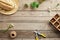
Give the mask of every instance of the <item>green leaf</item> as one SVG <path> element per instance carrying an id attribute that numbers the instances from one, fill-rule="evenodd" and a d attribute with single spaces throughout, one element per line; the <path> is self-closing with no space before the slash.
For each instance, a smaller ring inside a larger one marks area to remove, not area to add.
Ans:
<path id="1" fill-rule="evenodd" d="M 32 2 L 31 5 L 32 8 L 38 8 L 39 7 L 39 3 L 37 2 Z"/>
<path id="2" fill-rule="evenodd" d="M 39 4 L 37 4 L 36 7 L 37 9 L 39 6 Z"/>

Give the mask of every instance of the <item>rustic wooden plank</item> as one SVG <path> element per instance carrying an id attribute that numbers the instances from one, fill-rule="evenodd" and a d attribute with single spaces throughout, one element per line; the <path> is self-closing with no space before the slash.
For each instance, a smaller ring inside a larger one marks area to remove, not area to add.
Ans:
<path id="1" fill-rule="evenodd" d="M 0 40 L 23 40 L 21 38 L 17 38 L 13 39 L 9 38 L 0 38 Z"/>
<path id="2" fill-rule="evenodd" d="M 16 21 L 23 20 L 28 20 L 26 21 L 32 20 L 30 21 L 34 20 L 32 21 L 36 20 L 39 21 L 37 20 L 42 21 L 44 21 L 48 20 L 48 21 L 52 18 L 50 17 L 13 17 L 5 19 L 5 21 L 9 21 L 18 20 Z M 44 20 L 44 19 L 45 19 L 46 20 Z"/>
<path id="3" fill-rule="evenodd" d="M 53 30 L 55 28 L 52 28 L 50 24 L 47 22 L 43 23 L 45 22 L 41 23 L 43 22 L 39 23 L 39 21 L 34 23 L 33 21 L 33 23 L 29 23 L 29 21 L 26 23 L 3 23 L 5 22 L 1 23 L 0 22 L 1 27 L 0 25 L 0 30 L 3 30 L 7 28 L 9 24 L 13 24 L 15 26 L 10 30 L 37 30 L 35 29 L 39 30 Z M 43 28 L 44 28 L 45 29 L 43 29 Z"/>
<path id="4" fill-rule="evenodd" d="M 0 15 L 0 17 L 1 19 L 6 18 L 17 17 L 23 17 L 28 16 L 26 17 L 30 16 L 28 17 L 39 16 L 49 16 L 49 13 L 47 12 L 43 12 L 37 11 L 39 12 L 31 11 L 23 11 L 25 12 L 21 11 L 17 11 L 19 12 L 16 12 L 16 14 L 9 16 Z M 2 17 L 1 18 L 1 16 L 2 16 Z"/>
<path id="5" fill-rule="evenodd" d="M 15 38 L 28 38 L 26 39 L 31 38 L 29 39 L 35 38 L 35 35 L 33 31 L 35 30 L 15 30 L 17 33 L 17 37 Z M 46 36 L 46 38 L 60 38 L 60 32 L 56 31 L 43 30 L 39 30 L 40 33 L 44 33 Z M 0 38 L 9 38 L 9 35 L 10 31 L 9 31 L 5 33 L 2 32 L 2 30 L 0 30 Z M 44 38 L 40 36 L 39 38 Z"/>
<path id="6" fill-rule="evenodd" d="M 48 21 L 53 17 L 4 17 L 6 18 L 2 18 L 0 21 L 5 22 L 9 22 L 18 21 L 16 22 L 21 21 L 27 21 L 25 20 L 30 21 L 35 21 L 33 20 L 40 21 Z"/>
<path id="7" fill-rule="evenodd" d="M 5 16 L 1 15 L 0 18 L 0 20 L 4 21 L 5 19 L 5 21 L 10 20 L 40 20 L 44 19 L 45 17 L 45 20 L 49 20 L 56 14 L 58 14 L 55 12 L 50 12 L 52 13 L 44 12 L 29 12 L 25 11 L 27 12 L 19 12 L 11 16 Z M 58 12 L 59 15 L 60 13 L 60 12 Z M 31 13 L 32 13 L 32 14 L 31 15 Z M 1 18 L 1 16 L 2 16 L 2 17 Z M 30 19 L 28 19 L 28 18 L 29 18 Z M 41 19 L 41 18 L 42 18 L 43 19 Z"/>
<path id="8" fill-rule="evenodd" d="M 6 16 L 0 17 L 0 21 L 12 21 L 16 20 L 14 21 L 25 20 L 38 20 L 42 21 L 43 20 L 44 21 L 49 20 L 57 13 L 53 12 L 55 13 L 44 13 L 46 14 L 42 13 L 40 15 L 37 13 L 34 15 L 28 15 L 28 16 L 24 14 L 25 15 L 17 16 L 19 15 L 15 16 Z M 60 14 L 59 12 L 58 14 Z M 17 14 L 17 13 L 16 12 L 16 14 Z M 28 14 L 28 13 L 27 12 L 27 14 Z M 36 16 L 36 14 L 37 14 L 37 15 Z M 50 14 L 50 15 L 49 16 L 49 14 Z M 1 16 L 2 16 L 2 15 L 1 14 Z"/>
<path id="9" fill-rule="evenodd" d="M 0 38 L 0 40 L 36 40 L 34 39 L 27 39 L 29 38 L 25 39 L 18 38 L 12 39 L 4 38 Z M 41 40 L 60 40 L 60 38 L 41 38 L 43 39 L 38 39 Z"/>
<path id="10" fill-rule="evenodd" d="M 33 17 L 34 15 L 34 17 L 39 16 L 47 16 L 48 17 L 53 16 L 58 13 L 59 14 L 60 14 L 60 10 L 56 11 L 57 10 L 49 12 L 47 11 L 36 11 L 38 10 L 34 11 L 30 11 L 26 10 L 28 11 L 19 11 L 15 13 L 15 14 L 10 16 L 6 16 L 0 17 L 0 18 L 7 17 L 16 17 L 14 16 L 19 17 L 27 17 L 25 16 L 29 17 Z M 2 16 L 2 15 L 1 14 L 1 16 Z"/>
<path id="11" fill-rule="evenodd" d="M 41 11 L 27 11 L 29 10 L 26 11 L 22 12 L 24 11 L 19 11 L 15 14 L 11 16 L 31 16 L 29 17 L 34 16 L 48 16 L 50 14 L 47 12 L 42 11 L 44 12 Z"/>
<path id="12" fill-rule="evenodd" d="M 38 39 L 41 40 L 60 40 L 60 38 L 41 38 L 43 39 Z M 34 39 L 22 39 L 25 40 L 36 40 Z"/>

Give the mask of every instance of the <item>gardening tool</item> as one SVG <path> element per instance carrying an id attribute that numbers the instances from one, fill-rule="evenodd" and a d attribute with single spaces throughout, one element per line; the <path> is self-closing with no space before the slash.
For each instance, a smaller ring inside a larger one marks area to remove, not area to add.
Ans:
<path id="1" fill-rule="evenodd" d="M 45 38 L 47 37 L 43 34 L 36 31 L 34 31 L 35 35 L 36 35 L 35 40 L 38 40 L 39 39 L 38 36 L 41 36 Z"/>

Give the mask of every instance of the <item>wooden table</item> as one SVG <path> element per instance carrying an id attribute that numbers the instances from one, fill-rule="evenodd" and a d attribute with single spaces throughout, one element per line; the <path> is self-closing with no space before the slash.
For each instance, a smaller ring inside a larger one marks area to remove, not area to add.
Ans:
<path id="1" fill-rule="evenodd" d="M 33 1 L 37 1 L 37 0 L 19 0 L 19 8 L 18 11 L 14 14 L 10 16 L 5 16 L 5 15 L 0 14 L 0 40 L 36 40 L 34 39 L 34 33 L 33 32 L 34 30 L 36 30 L 36 29 L 40 32 L 45 34 L 46 35 L 46 38 L 43 38 L 43 37 L 39 37 L 40 38 L 40 40 L 60 40 L 60 32 L 56 31 L 54 28 L 52 28 L 52 25 L 49 24 L 49 21 L 55 14 L 57 14 L 57 13 L 60 14 L 60 5 L 58 7 L 55 6 L 60 2 L 60 0 L 47 0 L 44 2 L 39 6 L 40 7 L 34 10 L 30 9 L 30 7 L 25 9 L 24 9 L 24 4 L 26 4 L 26 3 L 29 5 L 30 5 L 31 2 L 33 2 Z M 8 35 L 11 30 L 15 30 L 17 32 L 17 37 L 14 39 L 9 38 L 9 35 Z M 14 24 L 14 27 L 7 32 L 6 33 L 2 33 L 2 31 L 1 30 L 3 30 L 6 29 L 8 27 L 8 24 Z M 48 10 L 50 10 L 48 11 Z M 49 12 L 50 11 L 50 12 Z"/>

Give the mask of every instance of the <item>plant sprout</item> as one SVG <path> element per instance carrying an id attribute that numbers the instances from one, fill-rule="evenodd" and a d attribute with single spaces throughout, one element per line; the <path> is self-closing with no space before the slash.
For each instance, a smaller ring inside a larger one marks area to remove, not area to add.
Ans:
<path id="1" fill-rule="evenodd" d="M 13 24 L 9 24 L 7 29 L 2 32 L 6 32 L 11 28 L 15 26 Z"/>

